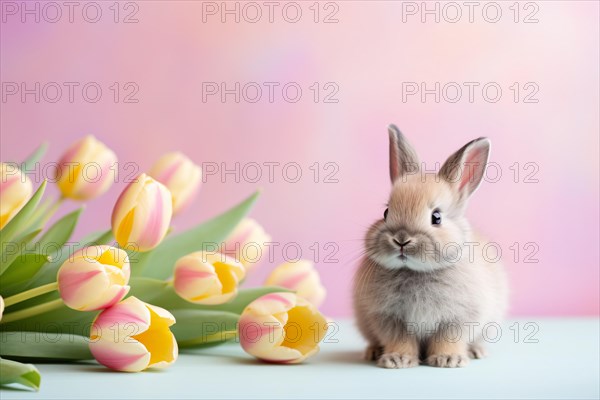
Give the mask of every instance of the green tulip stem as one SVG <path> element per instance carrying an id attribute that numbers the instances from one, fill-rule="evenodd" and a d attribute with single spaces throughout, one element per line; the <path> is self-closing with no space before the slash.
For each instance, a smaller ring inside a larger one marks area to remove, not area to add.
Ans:
<path id="1" fill-rule="evenodd" d="M 20 293 L 6 298 L 4 301 L 6 307 L 19 303 L 44 294 L 57 290 L 58 286 L 57 282 L 53 282 L 48 284 L 37 287 Z"/>
<path id="2" fill-rule="evenodd" d="M 60 207 L 66 198 L 62 195 L 53 203 L 45 214 L 41 221 L 42 221 L 42 226 L 44 226 L 56 212 Z"/>
<path id="3" fill-rule="evenodd" d="M 32 221 L 32 225 L 42 227 L 46 225 L 49 220 L 58 210 L 61 204 L 65 201 L 65 197 L 61 196 L 50 204 L 40 205 L 33 213 L 30 219 Z"/>
<path id="4" fill-rule="evenodd" d="M 0 321 L 0 325 L 1 324 L 12 322 L 45 313 L 64 306 L 62 299 L 56 299 L 51 301 L 17 311 L 9 313 L 5 313 Z"/>

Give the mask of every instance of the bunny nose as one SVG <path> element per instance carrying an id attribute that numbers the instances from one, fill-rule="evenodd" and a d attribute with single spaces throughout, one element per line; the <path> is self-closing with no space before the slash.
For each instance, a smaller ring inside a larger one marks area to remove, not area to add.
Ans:
<path id="1" fill-rule="evenodd" d="M 401 242 L 395 238 L 393 238 L 393 242 L 399 246 L 400 246 L 401 249 L 405 246 L 412 242 L 410 241 L 412 240 L 407 240 L 403 242 Z"/>

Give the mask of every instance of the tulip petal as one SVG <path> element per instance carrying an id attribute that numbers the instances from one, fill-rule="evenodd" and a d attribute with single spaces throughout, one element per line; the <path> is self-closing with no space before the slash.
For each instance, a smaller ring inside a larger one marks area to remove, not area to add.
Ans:
<path id="1" fill-rule="evenodd" d="M 170 326 L 174 325 L 176 321 L 174 317 L 170 312 L 163 308 L 146 303 L 146 307 L 148 308 L 155 314 L 165 322 L 169 326 Z"/>
<path id="2" fill-rule="evenodd" d="M 243 312 L 240 319 L 239 328 L 240 343 L 245 351 L 256 357 L 270 362 L 291 363 L 297 363 L 317 353 L 319 349 L 318 344 L 323 338 L 327 330 L 327 322 L 314 306 L 306 300 L 291 293 L 272 293 L 261 297 L 249 304 Z"/>
<path id="3" fill-rule="evenodd" d="M 178 344 L 176 339 L 174 335 L 171 335 L 171 353 L 170 355 L 165 352 L 165 360 L 158 361 L 149 365 L 149 367 L 160 369 L 165 368 L 172 364 L 177 360 L 178 356 Z"/>
<path id="4" fill-rule="evenodd" d="M 114 231 L 116 226 L 120 225 L 121 222 L 131 210 L 135 207 L 137 200 L 144 188 L 145 181 L 145 177 L 143 174 L 128 184 L 120 195 L 115 204 L 111 218 L 111 221 Z"/>
<path id="5" fill-rule="evenodd" d="M 165 366 L 170 364 L 175 361 L 176 353 L 173 348 L 174 342 L 176 348 L 176 343 L 173 339 L 173 335 L 169 329 L 173 322 L 173 318 L 165 318 L 156 312 L 157 308 L 148 308 L 150 312 L 151 321 L 148 329 L 140 334 L 133 337 L 136 340 L 143 344 L 151 355 L 148 368 L 160 363 Z"/>
<path id="6" fill-rule="evenodd" d="M 165 203 L 170 203 L 165 200 L 170 198 L 170 192 L 168 196 L 163 196 L 162 188 L 157 186 L 155 189 L 155 203 L 152 204 L 153 208 L 149 215 L 145 227 L 146 232 L 150 233 L 149 240 L 153 248 L 155 243 L 160 242 L 166 233 L 170 219 L 172 205 L 168 207 L 169 211 L 169 215 L 168 219 L 164 217 Z"/>
<path id="7" fill-rule="evenodd" d="M 138 246 L 140 251 L 145 251 L 153 248 L 159 244 L 166 234 L 170 221 L 172 213 L 172 206 L 168 190 L 158 182 L 153 181 L 153 184 L 146 186 L 147 195 L 139 196 L 135 210 L 129 241 L 134 243 Z"/>
<path id="8" fill-rule="evenodd" d="M 312 262 L 305 260 L 300 260 L 296 262 L 290 262 L 282 264 L 275 268 L 265 282 L 265 285 L 285 287 L 296 292 L 297 295 L 306 299 L 312 303 L 317 307 L 321 305 L 327 292 L 321 283 L 319 275 Z"/>
<path id="9" fill-rule="evenodd" d="M 240 261 L 247 270 L 251 269 L 259 263 L 267 243 L 271 241 L 271 238 L 255 220 L 250 218 L 243 218 L 223 244 L 222 248 L 222 252 Z"/>
<path id="10" fill-rule="evenodd" d="M 131 235 L 135 214 L 135 208 L 129 211 L 125 217 L 121 222 L 118 227 L 117 231 L 115 233 L 115 238 L 118 243 L 130 243 L 129 239 Z"/>
<path id="11" fill-rule="evenodd" d="M 175 323 L 174 317 L 167 310 L 147 304 L 134 297 L 130 297 L 100 313 L 94 322 L 92 329 L 90 348 L 97 361 L 110 368 L 122 371 L 141 371 L 150 367 L 163 368 L 171 364 L 177 359 L 178 349 L 175 338 L 169 328 Z"/>
<path id="12" fill-rule="evenodd" d="M 130 289 L 130 286 L 112 285 L 104 290 L 102 297 L 98 297 L 96 301 L 92 301 L 87 304 L 82 310 L 89 311 L 99 310 L 107 308 L 112 306 L 117 303 L 126 296 Z"/>
<path id="13" fill-rule="evenodd" d="M 113 167 L 117 161 L 115 153 L 91 135 L 89 135 L 73 144 L 61 158 L 58 163 L 59 167 L 56 172 L 56 176 L 57 184 L 64 197 L 80 200 L 88 200 L 97 196 L 103 193 L 110 187 L 114 180 L 114 176 L 115 172 Z"/>
<path id="14" fill-rule="evenodd" d="M 118 342 L 108 339 L 91 338 L 90 346 L 90 350 L 96 359 L 105 366 L 118 371 L 133 372 L 138 372 L 147 368 L 151 359 L 151 355 L 144 345 L 137 341 L 129 340 L 126 342 Z"/>
<path id="15" fill-rule="evenodd" d="M 2 229 L 25 205 L 32 195 L 33 191 L 33 187 L 30 179 L 18 167 L 4 163 L 0 163 L 0 229 Z"/>
<path id="16" fill-rule="evenodd" d="M 326 332 L 326 326 L 327 322 L 321 314 L 313 307 L 307 307 L 299 301 L 300 304 L 288 311 L 288 321 L 284 329 L 286 333 L 285 339 L 282 343 L 282 346 L 298 350 L 301 354 L 307 354 L 313 351 L 315 347 L 322 339 Z"/>
<path id="17" fill-rule="evenodd" d="M 180 152 L 174 152 L 166 154 L 159 159 L 151 169 L 149 174 L 168 188 L 172 195 L 173 213 L 176 214 L 187 207 L 196 194 L 200 186 L 202 174 L 201 169 L 188 158 Z"/>
<path id="18" fill-rule="evenodd" d="M 236 260 L 219 253 L 214 253 L 195 252 L 181 258 L 177 262 L 174 269 L 174 280 L 173 285 L 177 294 L 188 301 L 198 304 L 214 305 L 224 303 L 231 300 L 237 295 L 239 281 L 244 278 L 245 268 Z"/>
<path id="19" fill-rule="evenodd" d="M 67 306 L 76 310 L 89 311 L 101 309 L 109 307 L 121 300 L 128 292 L 130 288 L 127 284 L 129 280 L 130 272 L 129 259 L 125 251 L 107 246 L 88 246 L 76 252 L 60 267 L 57 277 L 58 287 L 61 297 Z"/>
<path id="20" fill-rule="evenodd" d="M 270 315 L 289 311 L 296 303 L 296 296 L 292 293 L 277 292 L 279 293 L 272 293 L 262 296 L 250 304 L 246 309 L 259 315 Z"/>
<path id="21" fill-rule="evenodd" d="M 123 247 L 129 247 L 133 245 L 136 251 L 147 251 L 159 245 L 166 234 L 171 220 L 172 210 L 171 194 L 165 186 L 143 173 L 130 185 L 123 192 L 115 205 L 112 216 L 112 225 L 116 240 Z"/>
<path id="22" fill-rule="evenodd" d="M 58 278 L 60 294 L 65 304 L 74 309 L 83 310 L 89 305 L 89 295 L 95 296 L 96 293 L 102 293 L 109 287 L 109 279 L 98 266 L 100 264 L 95 261 L 89 262 L 76 262 L 63 265 L 59 271 Z"/>
<path id="23" fill-rule="evenodd" d="M 151 316 L 149 310 L 144 303 L 135 297 L 131 296 L 99 314 L 92 326 L 101 332 L 113 330 L 117 338 L 129 337 L 143 333 L 148 329 L 151 321 Z M 135 326 L 135 329 L 130 327 Z"/>

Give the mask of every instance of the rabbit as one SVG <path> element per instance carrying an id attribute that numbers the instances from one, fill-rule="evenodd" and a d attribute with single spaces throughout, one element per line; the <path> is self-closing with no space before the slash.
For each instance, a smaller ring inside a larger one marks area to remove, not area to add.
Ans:
<path id="1" fill-rule="evenodd" d="M 472 230 L 464 214 L 468 199 L 481 183 L 490 151 L 490 141 L 486 138 L 478 138 L 468 143 L 449 157 L 437 174 L 428 171 L 421 173 L 416 153 L 396 126 L 389 125 L 391 193 L 385 214 L 369 228 L 365 240 L 365 255 L 355 275 L 353 294 L 355 315 L 358 327 L 368 343 L 365 357 L 383 368 L 404 368 L 418 366 L 421 362 L 436 367 L 466 367 L 471 358 L 482 358 L 487 354 L 482 342 L 487 329 L 491 338 L 508 307 L 508 284 L 503 266 L 498 262 L 487 262 L 481 249 L 487 242 Z"/>

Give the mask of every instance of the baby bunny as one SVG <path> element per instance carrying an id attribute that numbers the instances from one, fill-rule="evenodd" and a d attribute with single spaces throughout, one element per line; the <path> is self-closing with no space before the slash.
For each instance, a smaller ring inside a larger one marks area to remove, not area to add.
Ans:
<path id="1" fill-rule="evenodd" d="M 481 358 L 486 354 L 482 343 L 487 328 L 492 333 L 504 315 L 508 301 L 508 288 L 504 270 L 500 262 L 488 262 L 482 249 L 488 243 L 472 230 L 464 214 L 469 196 L 477 189 L 484 175 L 490 149 L 490 141 L 486 138 L 478 138 L 468 143 L 449 157 L 437 174 L 428 171 L 421 173 L 416 153 L 397 128 L 393 125 L 389 126 L 391 195 L 382 219 L 375 222 L 368 230 L 365 241 L 366 254 L 355 276 L 354 289 L 354 306 L 358 327 L 368 342 L 366 357 L 384 368 L 403 368 L 417 366 L 421 360 L 433 367 L 463 367 L 469 363 L 469 358 Z"/>

